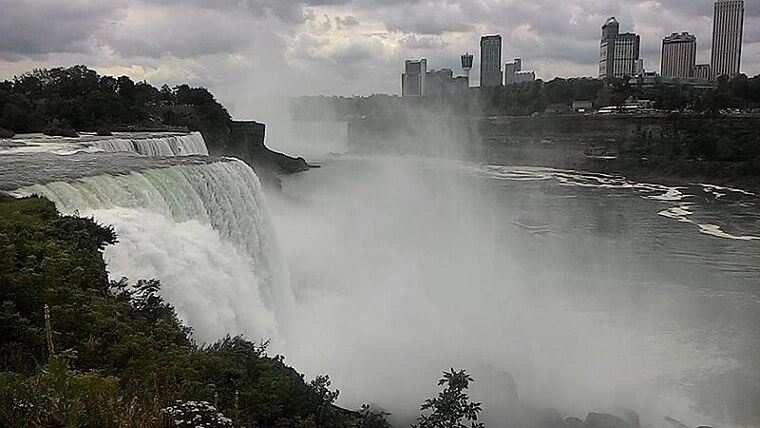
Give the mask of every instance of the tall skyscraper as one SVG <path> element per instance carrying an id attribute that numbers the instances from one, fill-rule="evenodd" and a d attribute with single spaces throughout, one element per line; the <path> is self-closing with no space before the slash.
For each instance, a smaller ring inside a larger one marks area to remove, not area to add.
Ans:
<path id="1" fill-rule="evenodd" d="M 686 78 L 693 77 L 696 63 L 697 45 L 695 36 L 686 32 L 680 34 L 674 33 L 664 38 L 662 44 L 661 67 L 661 75 L 664 77 L 679 77 Z"/>
<path id="2" fill-rule="evenodd" d="M 738 74 L 740 70 L 742 43 L 743 36 L 744 0 L 716 0 L 714 7 L 714 14 L 711 67 L 713 77 L 724 75 L 732 76 Z"/>
<path id="3" fill-rule="evenodd" d="M 619 33 L 619 24 L 615 17 L 610 17 L 602 28 L 602 36 L 600 46 L 599 77 L 617 77 L 632 76 L 636 75 L 637 69 L 637 64 L 640 58 L 640 36 L 634 33 Z"/>
<path id="4" fill-rule="evenodd" d="M 426 87 L 427 65 L 427 59 L 422 59 L 417 61 L 411 60 L 405 60 L 405 71 L 402 75 L 402 97 L 421 97 L 425 95 Z"/>
<path id="5" fill-rule="evenodd" d="M 501 67 L 502 49 L 502 38 L 499 34 L 481 37 L 480 87 L 497 87 L 503 85 L 503 79 Z"/>

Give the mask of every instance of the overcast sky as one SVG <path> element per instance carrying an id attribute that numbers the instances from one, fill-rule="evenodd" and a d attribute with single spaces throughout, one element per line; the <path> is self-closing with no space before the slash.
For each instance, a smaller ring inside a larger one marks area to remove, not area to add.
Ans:
<path id="1" fill-rule="evenodd" d="M 483 34 L 502 33 L 504 61 L 521 56 L 525 69 L 534 69 L 545 81 L 556 76 L 596 76 L 600 28 L 609 16 L 617 16 L 623 31 L 635 31 L 642 35 L 642 53 L 646 69 L 659 71 L 661 38 L 671 32 L 690 31 L 698 37 L 698 62 L 709 63 L 713 0 L 251 0 L 0 0 L 0 78 L 8 78 L 33 68 L 86 64 L 105 74 L 126 75 L 158 85 L 186 82 L 209 87 L 237 118 L 265 118 L 273 100 L 300 94 L 341 94 L 399 93 L 403 59 L 426 57 L 431 68 L 448 67 L 458 71 L 459 54 L 469 51 L 477 56 L 472 80 L 477 83 L 479 37 Z M 760 0 L 747 0 L 742 71 L 750 75 L 760 74 Z"/>

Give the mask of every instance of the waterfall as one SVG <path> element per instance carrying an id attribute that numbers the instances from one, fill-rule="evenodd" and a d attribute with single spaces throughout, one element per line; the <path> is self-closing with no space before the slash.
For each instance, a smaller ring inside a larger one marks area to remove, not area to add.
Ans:
<path id="1" fill-rule="evenodd" d="M 108 152 L 133 152 L 149 156 L 172 156 L 205 155 L 209 154 L 206 144 L 202 136 L 199 132 L 195 132 L 185 135 L 176 135 L 158 136 L 147 138 L 123 138 L 119 137 L 115 138 L 93 141 L 89 146 Z"/>
<path id="2" fill-rule="evenodd" d="M 61 212 L 92 216 L 100 223 L 113 225 L 119 237 L 119 243 L 106 249 L 105 256 L 113 280 L 127 275 L 132 281 L 143 278 L 157 278 L 163 282 L 163 296 L 175 306 L 181 318 L 195 328 L 196 337 L 203 341 L 214 341 L 227 334 L 243 334 L 255 340 L 276 338 L 278 319 L 293 302 L 283 263 L 279 259 L 268 216 L 267 204 L 259 181 L 253 170 L 242 161 L 226 159 L 206 164 L 192 163 L 134 171 L 123 175 L 100 175 L 23 187 L 11 193 L 20 196 L 38 194 L 51 199 Z"/>

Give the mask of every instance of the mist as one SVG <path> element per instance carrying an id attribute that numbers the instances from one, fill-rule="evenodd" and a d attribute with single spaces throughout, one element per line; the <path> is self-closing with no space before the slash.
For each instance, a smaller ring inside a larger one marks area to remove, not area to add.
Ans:
<path id="1" fill-rule="evenodd" d="M 395 423 L 413 422 L 422 401 L 436 393 L 435 385 L 442 371 L 452 367 L 468 369 L 475 378 L 471 396 L 484 404 L 483 420 L 492 427 L 522 420 L 529 408 L 555 408 L 567 416 L 602 410 L 623 415 L 628 408 L 640 413 L 645 422 L 658 422 L 669 416 L 696 423 L 691 401 L 677 382 L 662 381 L 679 373 L 713 369 L 717 363 L 676 332 L 662 332 L 662 324 L 692 309 L 668 292 L 626 290 L 627 280 L 637 272 L 656 270 L 648 260 L 631 258 L 624 260 L 600 253 L 605 244 L 592 239 L 569 242 L 558 239 L 540 239 L 513 226 L 511 222 L 532 205 L 530 193 L 510 200 L 495 186 L 484 186 L 472 176 L 478 165 L 451 159 L 405 155 L 371 154 L 321 159 L 324 168 L 284 180 L 283 194 L 271 194 L 272 216 L 283 255 L 289 266 L 296 300 L 292 319 L 280 327 L 288 361 L 312 375 L 328 372 L 341 393 L 340 404 L 353 408 L 369 401 L 389 410 Z M 436 140 L 442 153 L 464 153 L 463 140 L 431 128 L 430 140 Z M 547 222 L 562 223 L 564 210 L 578 203 L 570 198 L 542 216 Z"/>

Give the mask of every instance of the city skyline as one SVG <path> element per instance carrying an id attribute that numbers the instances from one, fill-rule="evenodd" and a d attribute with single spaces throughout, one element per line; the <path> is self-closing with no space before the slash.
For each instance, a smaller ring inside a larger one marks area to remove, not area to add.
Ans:
<path id="1" fill-rule="evenodd" d="M 125 75 L 159 85 L 186 82 L 211 88 L 235 115 L 267 118 L 270 108 L 263 107 L 273 98 L 307 94 L 351 94 L 398 93 L 400 68 L 405 59 L 426 57 L 433 68 L 459 70 L 461 53 L 477 51 L 482 34 L 503 35 L 502 63 L 521 57 L 540 78 L 598 75 L 599 28 L 609 16 L 616 16 L 625 30 L 641 35 L 641 56 L 646 70 L 659 70 L 662 37 L 675 32 L 689 31 L 698 38 L 697 63 L 710 63 L 713 4 L 712 0 L 689 0 L 636 2 L 613 0 L 604 3 L 588 0 L 565 2 L 554 0 L 527 2 L 512 0 L 485 0 L 478 2 L 446 0 L 401 0 L 390 3 L 373 0 L 313 0 L 305 1 L 243 0 L 235 2 L 157 0 L 65 2 L 39 0 L 35 6 L 21 0 L 0 0 L 0 78 L 6 79 L 34 68 L 86 64 L 105 74 Z M 747 2 L 741 71 L 750 75 L 760 74 L 760 8 Z M 472 72 L 472 86 L 480 82 L 478 54 Z"/>

